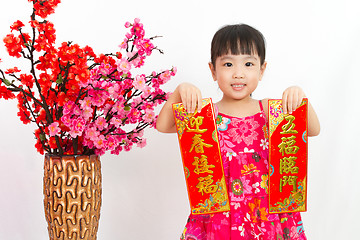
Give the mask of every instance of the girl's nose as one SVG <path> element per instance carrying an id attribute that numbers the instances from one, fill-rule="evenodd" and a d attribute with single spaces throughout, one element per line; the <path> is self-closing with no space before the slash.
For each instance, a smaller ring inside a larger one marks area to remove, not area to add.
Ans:
<path id="1" fill-rule="evenodd" d="M 235 68 L 237 69 L 234 69 L 233 78 L 239 79 L 244 78 L 245 75 L 243 69 L 239 68 Z"/>

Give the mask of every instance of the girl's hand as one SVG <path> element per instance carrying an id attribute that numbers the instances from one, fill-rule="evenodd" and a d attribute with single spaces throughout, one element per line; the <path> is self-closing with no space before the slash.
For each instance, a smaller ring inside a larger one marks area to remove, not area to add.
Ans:
<path id="1" fill-rule="evenodd" d="M 283 110 L 284 114 L 288 114 L 286 113 L 292 114 L 292 112 L 296 110 L 300 105 L 302 101 L 303 98 L 306 97 L 305 94 L 301 88 L 297 86 L 293 86 L 288 88 L 283 92 L 282 100 L 283 104 Z"/>
<path id="2" fill-rule="evenodd" d="M 202 98 L 201 91 L 197 87 L 192 84 L 188 83 L 183 83 L 178 86 L 178 90 L 180 97 L 185 109 L 188 113 L 194 113 L 196 108 L 198 112 L 201 112 L 202 104 Z"/>
<path id="3" fill-rule="evenodd" d="M 156 125 L 156 129 L 161 132 L 168 133 L 176 133 L 176 128 L 175 123 L 173 115 L 172 104 L 182 102 L 186 111 L 190 113 L 195 112 L 196 106 L 199 113 L 202 107 L 202 99 L 200 90 L 192 84 L 188 83 L 181 83 L 170 96 L 161 110 L 157 119 Z"/>

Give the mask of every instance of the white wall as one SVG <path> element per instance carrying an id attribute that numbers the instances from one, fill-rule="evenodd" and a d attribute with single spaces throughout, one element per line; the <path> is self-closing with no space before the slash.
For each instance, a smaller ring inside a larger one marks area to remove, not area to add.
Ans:
<path id="1" fill-rule="evenodd" d="M 156 44 L 165 51 L 165 55 L 155 54 L 150 58 L 146 67 L 146 71 L 178 67 L 178 74 L 164 88 L 170 92 L 181 82 L 190 81 L 202 88 L 204 97 L 212 97 L 216 102 L 221 96 L 212 80 L 207 65 L 210 58 L 210 41 L 215 31 L 225 24 L 246 23 L 259 29 L 266 36 L 268 69 L 262 82 L 254 94 L 255 98 L 280 98 L 283 90 L 288 86 L 296 84 L 302 87 L 317 111 L 322 127 L 320 136 L 311 139 L 309 147 L 309 172 L 308 211 L 302 215 L 308 239 L 357 239 L 360 210 L 358 206 L 360 200 L 359 179 L 360 159 L 357 152 L 359 147 L 359 123 L 360 111 L 357 105 L 360 86 L 358 72 L 360 61 L 360 9 L 355 1 L 308 0 L 298 1 L 237 0 L 219 1 L 180 1 L 140 0 L 134 1 L 112 0 L 63 0 L 52 17 L 57 31 L 57 43 L 70 40 L 80 44 L 93 46 L 95 52 L 115 52 L 126 31 L 122 24 L 137 17 L 141 18 L 148 36 L 159 35 L 164 37 L 156 40 Z M 180 155 L 176 135 L 161 134 L 150 128 L 146 133 L 148 137 L 148 147 L 115 156 L 109 154 L 102 157 L 103 186 L 103 200 L 98 239 L 156 239 L 161 240 L 178 239 L 186 221 L 189 209 Z M 23 126 L 16 115 L 16 103 L 0 99 L 0 240 L 37 240 L 47 239 L 47 233 L 42 200 L 43 157 L 36 152 L 32 126 Z M 18 19 L 26 22 L 30 13 L 30 6 L 27 0 L 13 0 L 0 2 L 0 34 L 2 39 L 10 30 L 9 26 Z M 1 67 L 16 65 L 15 60 L 5 56 L 5 47 L 0 47 Z"/>

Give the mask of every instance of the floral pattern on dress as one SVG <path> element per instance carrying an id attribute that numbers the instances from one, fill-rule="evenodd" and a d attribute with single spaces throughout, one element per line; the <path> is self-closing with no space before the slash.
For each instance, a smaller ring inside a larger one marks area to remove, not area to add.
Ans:
<path id="1" fill-rule="evenodd" d="M 233 117 L 223 114 L 217 114 L 216 122 L 217 122 L 219 142 L 228 192 L 229 192 L 230 212 L 199 215 L 190 215 L 184 231 L 181 238 L 183 240 L 224 240 L 228 239 L 237 240 L 276 240 L 280 239 L 285 240 L 306 240 L 300 213 L 268 214 L 268 157 L 269 153 L 268 142 L 267 123 L 265 117 L 265 113 L 262 111 L 252 116 L 241 118 Z"/>
<path id="2" fill-rule="evenodd" d="M 247 145 L 252 145 L 254 141 L 258 139 L 259 132 L 255 131 L 259 126 L 258 122 L 251 119 L 246 119 L 242 121 L 240 120 L 242 119 L 236 119 L 231 122 L 233 124 L 233 128 L 229 129 L 228 128 L 229 135 L 232 137 L 232 141 L 238 144 L 242 143 L 243 142 Z"/>

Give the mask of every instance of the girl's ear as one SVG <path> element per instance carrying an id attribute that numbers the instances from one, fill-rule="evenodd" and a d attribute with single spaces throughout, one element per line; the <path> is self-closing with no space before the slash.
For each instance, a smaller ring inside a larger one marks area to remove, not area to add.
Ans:
<path id="1" fill-rule="evenodd" d="M 212 76 L 214 81 L 217 81 L 216 78 L 215 68 L 213 64 L 210 62 L 208 63 Z"/>
<path id="2" fill-rule="evenodd" d="M 264 62 L 261 67 L 260 70 L 260 79 L 259 80 L 261 81 L 267 66 L 267 62 Z"/>

